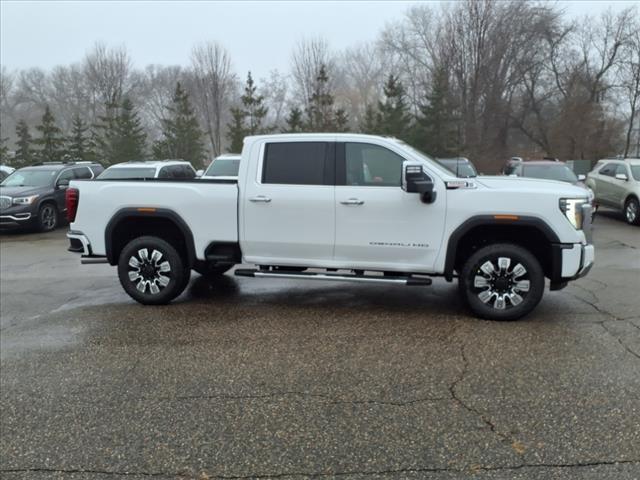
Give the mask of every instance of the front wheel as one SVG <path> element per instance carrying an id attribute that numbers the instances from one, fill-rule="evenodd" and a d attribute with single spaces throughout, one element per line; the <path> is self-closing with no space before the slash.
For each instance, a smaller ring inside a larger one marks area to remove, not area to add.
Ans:
<path id="1" fill-rule="evenodd" d="M 625 219 L 628 224 L 633 225 L 640 225 L 640 205 L 637 198 L 631 197 L 625 202 L 624 213 Z"/>
<path id="2" fill-rule="evenodd" d="M 40 207 L 38 215 L 38 227 L 41 232 L 48 232 L 54 230 L 58 225 L 58 220 L 59 216 L 56 206 L 50 203 L 45 203 Z"/>
<path id="3" fill-rule="evenodd" d="M 459 278 L 459 289 L 461 295 L 475 315 L 481 318 L 492 320 L 515 320 L 522 317 L 532 311 L 542 298 L 544 287 L 544 273 L 539 262 L 528 250 L 513 244 L 496 244 L 479 249 L 464 263 Z"/>
<path id="4" fill-rule="evenodd" d="M 120 281 L 127 294 L 140 303 L 147 305 L 166 304 L 182 293 L 188 283 L 190 270 L 186 268 L 181 257 L 174 247 L 163 239 L 151 236 L 143 236 L 130 241 L 123 249 L 120 255 L 118 265 L 118 273 Z"/>

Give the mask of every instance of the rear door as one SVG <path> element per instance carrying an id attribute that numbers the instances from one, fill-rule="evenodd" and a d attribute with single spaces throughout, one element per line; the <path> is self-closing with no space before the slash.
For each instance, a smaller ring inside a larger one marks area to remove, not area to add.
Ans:
<path id="1" fill-rule="evenodd" d="M 335 143 L 327 141 L 274 141 L 261 144 L 256 170 L 250 170 L 242 197 L 243 221 L 243 255 L 248 262 L 260 264 L 291 265 L 324 265 L 333 258 L 335 223 L 334 195 L 335 187 Z"/>
<path id="2" fill-rule="evenodd" d="M 435 203 L 429 204 L 422 203 L 418 194 L 404 192 L 401 187 L 402 168 L 404 157 L 384 146 L 368 143 L 348 142 L 337 144 L 336 231 L 335 260 L 353 267 L 402 271 L 431 271 L 440 248 L 445 219 L 446 199 L 443 182 L 434 176 L 432 178 L 437 195 Z"/>

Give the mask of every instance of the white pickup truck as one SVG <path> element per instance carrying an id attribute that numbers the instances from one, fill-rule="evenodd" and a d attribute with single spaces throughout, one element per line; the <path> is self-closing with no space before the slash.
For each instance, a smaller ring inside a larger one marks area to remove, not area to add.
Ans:
<path id="1" fill-rule="evenodd" d="M 192 269 L 206 276 L 220 275 L 237 264 L 251 264 L 256 268 L 237 268 L 234 275 L 259 278 L 288 278 L 430 286 L 433 277 L 457 278 L 462 299 L 479 318 L 512 321 L 530 312 L 540 301 L 547 277 L 553 291 L 586 274 L 594 262 L 594 249 L 590 242 L 590 207 L 584 189 L 553 181 L 505 177 L 459 178 L 424 154 L 396 139 L 354 134 L 291 134 L 246 137 L 237 180 L 179 180 L 169 179 L 72 181 L 67 191 L 70 250 L 82 253 L 82 263 L 106 262 L 117 267 L 121 285 L 130 296 L 142 304 L 162 304 L 171 301 L 185 289 Z"/>

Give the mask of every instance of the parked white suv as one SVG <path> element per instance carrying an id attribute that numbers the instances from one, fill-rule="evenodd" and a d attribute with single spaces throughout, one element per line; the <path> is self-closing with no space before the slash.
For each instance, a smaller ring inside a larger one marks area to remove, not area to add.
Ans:
<path id="1" fill-rule="evenodd" d="M 459 178 L 426 155 L 396 139 L 356 134 L 286 134 L 245 137 L 237 181 L 204 179 L 159 182 L 114 181 L 74 182 L 68 192 L 71 248 L 82 252 L 85 263 L 105 262 L 117 266 L 121 285 L 130 296 L 142 304 L 167 304 L 186 288 L 191 268 L 207 276 L 219 275 L 239 263 L 256 265 L 254 269 L 235 269 L 235 275 L 256 278 L 283 278 L 424 286 L 430 285 L 432 277 L 457 278 L 462 298 L 479 318 L 514 320 L 530 312 L 541 301 L 547 276 L 554 291 L 589 272 L 594 260 L 594 248 L 590 241 L 590 207 L 585 189 L 553 181 L 504 177 Z"/>
<path id="2" fill-rule="evenodd" d="M 196 177 L 196 172 L 190 163 L 182 160 L 164 160 L 160 161 L 134 161 L 115 164 L 107 168 L 98 178 L 105 180 L 138 179 L 147 179 L 158 178 L 191 179 Z"/>
<path id="3" fill-rule="evenodd" d="M 587 175 L 586 185 L 593 190 L 596 204 L 612 208 L 623 212 L 626 222 L 633 225 L 640 225 L 640 159 L 613 160 L 598 160 L 593 170 Z"/>

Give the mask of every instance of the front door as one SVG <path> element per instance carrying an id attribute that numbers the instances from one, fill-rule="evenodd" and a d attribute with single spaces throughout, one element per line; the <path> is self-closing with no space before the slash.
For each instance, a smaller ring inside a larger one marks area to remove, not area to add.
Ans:
<path id="1" fill-rule="evenodd" d="M 397 271 L 432 271 L 441 244 L 445 219 L 446 199 L 444 185 L 441 180 L 432 175 L 437 197 L 433 204 L 422 203 L 418 194 L 405 192 L 401 187 L 403 157 L 383 146 L 370 143 L 337 143 L 336 230 L 336 240 L 334 260 L 350 264 L 353 268 L 374 269 Z"/>
<path id="2" fill-rule="evenodd" d="M 335 226 L 334 192 L 335 144 L 331 142 L 288 141 L 266 143 L 261 147 L 260 156 L 256 171 L 249 173 L 242 198 L 243 220 L 243 255 L 247 262 L 259 264 L 301 266 L 326 265 L 333 257 Z"/>

